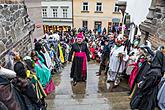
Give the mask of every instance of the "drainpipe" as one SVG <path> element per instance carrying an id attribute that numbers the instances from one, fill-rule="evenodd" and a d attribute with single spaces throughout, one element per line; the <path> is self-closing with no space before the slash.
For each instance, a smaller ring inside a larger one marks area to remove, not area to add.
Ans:
<path id="1" fill-rule="evenodd" d="M 74 28 L 74 15 L 73 15 L 74 13 L 73 10 L 74 12 L 73 8 L 74 2 L 73 4 L 74 0 L 72 0 L 72 28 Z"/>

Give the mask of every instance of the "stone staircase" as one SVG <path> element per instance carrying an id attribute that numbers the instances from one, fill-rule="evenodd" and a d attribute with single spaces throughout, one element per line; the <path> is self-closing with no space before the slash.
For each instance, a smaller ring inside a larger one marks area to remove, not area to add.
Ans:
<path id="1" fill-rule="evenodd" d="M 46 100 L 48 104 L 48 109 L 46 110 L 130 110 L 130 106 L 129 105 L 130 101 L 128 98 L 127 91 L 128 93 L 129 88 L 127 84 L 127 81 L 122 81 L 118 87 L 116 88 L 112 88 L 112 84 L 106 83 L 106 77 L 104 76 L 97 77 L 95 73 L 98 69 L 100 67 L 96 64 L 89 64 L 88 67 L 88 77 L 87 82 L 83 82 L 79 83 L 75 86 L 72 86 L 72 83 L 70 77 L 69 78 L 70 65 L 67 65 L 61 74 L 57 75 L 54 76 L 55 83 L 56 85 L 56 89 L 54 93 L 48 96 Z"/>
<path id="2" fill-rule="evenodd" d="M 129 104 L 130 100 L 128 98 L 127 92 L 110 92 L 112 93 L 108 93 L 90 94 L 82 94 L 64 95 L 56 95 L 54 100 L 50 99 L 47 100 L 48 106 L 48 110 L 131 110 Z"/>

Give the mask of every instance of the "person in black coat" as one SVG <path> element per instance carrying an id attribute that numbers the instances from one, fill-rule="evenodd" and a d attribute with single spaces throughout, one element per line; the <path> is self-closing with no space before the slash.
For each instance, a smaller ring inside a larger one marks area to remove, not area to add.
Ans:
<path id="1" fill-rule="evenodd" d="M 105 70 L 106 68 L 105 74 L 106 76 L 109 68 L 107 67 L 109 67 L 108 63 L 110 55 L 111 48 L 113 47 L 114 43 L 115 43 L 114 38 L 113 36 L 109 36 L 111 37 L 109 42 L 109 38 L 107 37 L 104 38 L 104 46 L 102 54 L 101 64 L 100 65 L 99 72 L 96 72 L 96 75 L 99 76 L 101 75 L 102 70 Z"/>
<path id="2" fill-rule="evenodd" d="M 80 32 L 77 36 L 77 42 L 73 44 L 71 50 L 69 54 L 68 61 L 70 62 L 72 61 L 72 57 L 74 56 L 71 69 L 70 77 L 73 78 L 73 86 L 74 86 L 78 83 L 76 82 L 82 81 L 86 81 L 87 77 L 87 61 L 90 61 L 89 50 L 87 47 L 87 44 L 83 42 L 83 34 L 81 33 Z"/>
<path id="3" fill-rule="evenodd" d="M 137 85 L 139 85 L 138 86 L 135 91 L 132 99 L 130 104 L 132 109 L 147 110 L 154 110 L 157 105 L 157 97 L 158 89 L 158 85 L 162 77 L 164 72 L 165 72 L 165 57 L 162 51 L 157 51 L 155 56 L 152 62 L 148 71 L 144 74 L 142 76 L 139 81 Z"/>

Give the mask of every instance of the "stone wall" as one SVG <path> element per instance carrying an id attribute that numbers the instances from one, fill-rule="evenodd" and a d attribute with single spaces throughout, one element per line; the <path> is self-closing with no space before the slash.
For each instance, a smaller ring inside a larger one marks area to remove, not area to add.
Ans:
<path id="1" fill-rule="evenodd" d="M 161 45 L 165 46 L 165 40 L 155 36 L 151 36 L 150 35 L 149 40 L 152 44 L 153 45 L 153 49 L 155 49 Z"/>
<path id="2" fill-rule="evenodd" d="M 143 38 L 146 37 L 148 37 L 152 44 L 154 48 L 156 48 L 161 45 L 164 45 L 165 43 L 165 0 L 152 0 L 151 7 L 149 8 L 149 12 L 146 18 L 147 18 L 140 26 L 140 27 L 142 34 Z M 149 32 L 149 36 L 145 36 L 147 32 L 148 34 Z"/>
<path id="3" fill-rule="evenodd" d="M 31 21 L 28 16 L 26 5 L 25 5 L 23 0 L 5 0 L 2 2 L 1 0 L 0 9 L 0 63 L 1 65 L 5 65 L 5 57 L 8 52 L 13 49 L 17 51 L 23 56 L 25 56 L 29 50 L 31 50 L 32 47 L 31 42 L 31 35 L 34 30 L 34 25 Z"/>

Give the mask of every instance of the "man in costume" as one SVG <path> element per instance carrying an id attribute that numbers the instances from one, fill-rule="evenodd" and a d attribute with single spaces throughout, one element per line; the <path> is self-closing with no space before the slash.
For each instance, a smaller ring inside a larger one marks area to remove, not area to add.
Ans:
<path id="1" fill-rule="evenodd" d="M 77 42 L 73 44 L 71 50 L 69 54 L 68 61 L 71 62 L 72 58 L 72 56 L 74 56 L 72 64 L 70 77 L 73 78 L 73 84 L 74 86 L 78 83 L 76 82 L 82 81 L 86 81 L 87 77 L 87 61 L 90 61 L 89 51 L 87 47 L 87 44 L 83 42 L 83 33 L 79 33 L 77 36 Z"/>
<path id="2" fill-rule="evenodd" d="M 127 51 L 128 50 L 124 50 L 124 46 L 122 45 L 123 37 L 122 35 L 119 35 L 115 40 L 116 45 L 114 47 L 111 51 L 110 55 L 110 59 L 109 66 L 110 71 L 107 78 L 107 82 L 114 82 L 115 87 L 116 86 L 118 85 L 120 81 L 119 81 L 120 79 L 118 78 L 119 74 L 120 74 L 124 71 L 125 67 L 126 64 L 125 64 L 128 58 Z"/>

